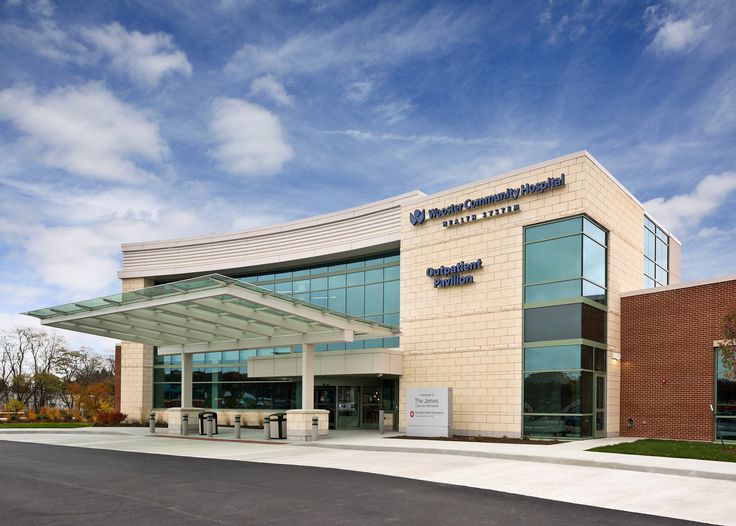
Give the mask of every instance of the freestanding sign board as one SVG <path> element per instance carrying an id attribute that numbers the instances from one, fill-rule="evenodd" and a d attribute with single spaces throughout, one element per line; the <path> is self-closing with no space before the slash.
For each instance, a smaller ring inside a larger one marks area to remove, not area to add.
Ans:
<path id="1" fill-rule="evenodd" d="M 424 388 L 411 388 L 407 390 L 407 435 L 421 437 L 453 437 L 452 422 L 452 388 L 446 387 L 426 387 Z"/>

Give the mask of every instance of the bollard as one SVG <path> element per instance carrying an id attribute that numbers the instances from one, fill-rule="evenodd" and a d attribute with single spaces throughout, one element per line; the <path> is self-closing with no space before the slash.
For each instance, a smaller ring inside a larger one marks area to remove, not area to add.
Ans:
<path id="1" fill-rule="evenodd" d="M 210 414 L 208 415 L 207 416 L 207 437 L 211 438 L 213 435 L 213 424 L 214 426 L 213 418 L 211 414 Z"/>
<path id="2" fill-rule="evenodd" d="M 188 414 L 184 413 L 181 417 L 181 433 L 184 437 L 188 435 L 188 431 L 189 421 Z"/>
<path id="3" fill-rule="evenodd" d="M 241 437 L 241 416 L 236 414 L 235 419 L 235 439 L 240 439 Z"/>
<path id="4" fill-rule="evenodd" d="M 312 441 L 318 441 L 319 439 L 319 422 L 318 417 L 312 417 Z"/>
<path id="5" fill-rule="evenodd" d="M 263 421 L 264 423 L 264 438 L 268 440 L 269 438 L 270 440 L 270 417 L 266 416 Z"/>
<path id="6" fill-rule="evenodd" d="M 149 416 L 149 431 L 151 434 L 155 433 L 155 427 L 156 417 L 155 413 L 151 412 Z"/>
<path id="7" fill-rule="evenodd" d="M 385 415 L 384 410 L 380 410 L 379 413 L 379 430 L 380 434 L 384 434 L 385 430 Z"/>

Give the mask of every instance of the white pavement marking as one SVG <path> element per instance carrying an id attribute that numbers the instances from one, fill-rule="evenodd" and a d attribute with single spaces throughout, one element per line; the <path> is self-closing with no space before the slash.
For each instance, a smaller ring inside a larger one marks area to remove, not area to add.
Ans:
<path id="1" fill-rule="evenodd" d="M 48 433 L 0 434 L 1 440 L 156 454 L 329 468 L 379 474 L 493 490 L 573 503 L 716 524 L 736 525 L 736 482 L 593 467 L 426 453 L 351 450 L 308 447 L 296 445 L 280 445 L 175 439 L 165 437 Z"/>

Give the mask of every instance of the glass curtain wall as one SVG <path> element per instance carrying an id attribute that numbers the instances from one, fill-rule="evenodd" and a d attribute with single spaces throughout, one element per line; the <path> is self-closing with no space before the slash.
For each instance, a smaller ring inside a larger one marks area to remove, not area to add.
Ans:
<path id="1" fill-rule="evenodd" d="M 376 257 L 325 266 L 305 268 L 286 272 L 255 275 L 241 278 L 242 280 L 270 290 L 340 312 L 387 324 L 399 326 L 399 254 L 391 254 L 383 257 Z M 315 346 L 315 351 L 392 347 L 399 347 L 399 337 L 388 338 Z"/>
<path id="2" fill-rule="evenodd" d="M 644 219 L 644 287 L 648 288 L 660 286 L 665 286 L 668 284 L 669 240 L 669 236 L 650 219 L 645 216 Z"/>
<path id="3" fill-rule="evenodd" d="M 607 232 L 586 217 L 581 216 L 524 228 L 524 346 L 523 377 L 524 395 L 523 414 L 524 436 L 586 438 L 605 432 L 605 411 L 595 409 L 596 388 L 600 399 L 604 396 L 606 364 Z"/>
<path id="4" fill-rule="evenodd" d="M 736 370 L 724 360 L 724 354 L 722 350 L 716 349 L 716 412 L 715 416 L 716 434 L 716 440 L 736 440 Z"/>
<path id="5" fill-rule="evenodd" d="M 193 386 L 192 401 L 194 407 L 221 409 L 292 409 L 298 407 L 299 382 L 289 379 L 277 381 L 256 381 L 247 379 L 248 356 L 263 356 L 290 352 L 290 348 L 271 348 L 267 349 L 198 353 L 193 355 Z M 155 355 L 154 376 L 154 407 L 158 408 L 181 407 L 181 359 L 180 355 L 166 356 Z"/>
<path id="6" fill-rule="evenodd" d="M 302 268 L 276 274 L 263 274 L 241 277 L 245 281 L 275 292 L 313 303 L 340 312 L 362 317 L 366 319 L 399 326 L 399 254 L 393 253 L 384 256 L 365 258 L 332 265 Z M 247 357 L 291 353 L 291 347 L 265 349 L 201 353 L 193 355 L 193 406 L 207 408 L 259 409 L 263 408 L 286 409 L 300 407 L 300 383 L 291 379 L 280 381 L 257 381 L 248 378 Z M 179 407 L 181 398 L 181 364 L 179 356 L 154 356 L 154 408 Z M 315 351 L 392 347 L 399 347 L 399 337 L 342 343 L 315 345 Z M 293 352 L 301 352 L 300 346 L 295 346 Z"/>

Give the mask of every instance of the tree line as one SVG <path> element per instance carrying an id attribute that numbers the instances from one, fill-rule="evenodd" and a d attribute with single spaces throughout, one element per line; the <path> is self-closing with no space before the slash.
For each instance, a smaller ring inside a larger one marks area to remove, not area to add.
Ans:
<path id="1" fill-rule="evenodd" d="M 38 412 L 45 408 L 55 408 L 78 411 L 84 416 L 93 417 L 98 411 L 112 411 L 114 394 L 115 358 L 100 355 L 87 348 L 70 349 L 63 336 L 41 329 L 22 327 L 16 327 L 9 330 L 0 331 L 0 410 L 7 408 L 16 411 L 25 410 Z"/>

